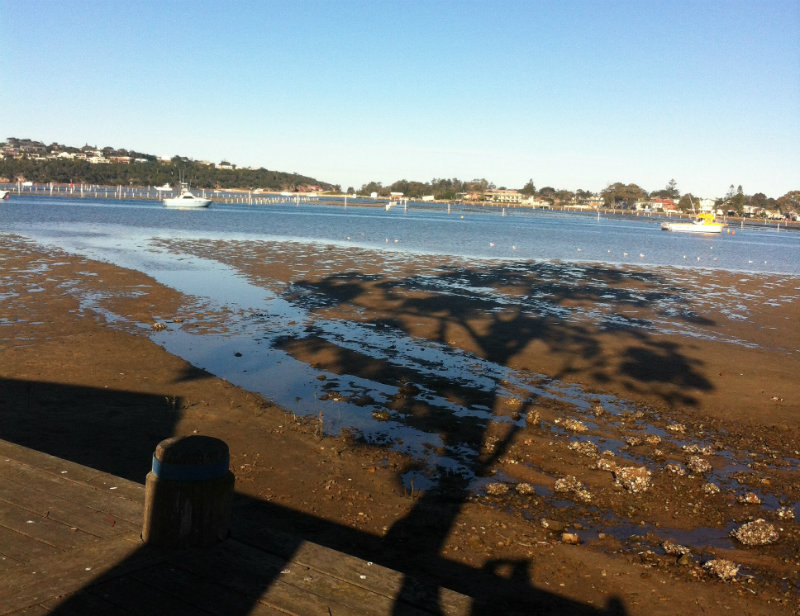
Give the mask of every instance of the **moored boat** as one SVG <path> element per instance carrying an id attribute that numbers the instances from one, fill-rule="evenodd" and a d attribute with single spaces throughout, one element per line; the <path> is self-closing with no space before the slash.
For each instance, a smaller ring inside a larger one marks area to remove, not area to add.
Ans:
<path id="1" fill-rule="evenodd" d="M 208 207 L 212 200 L 207 198 L 199 197 L 190 191 L 187 184 L 182 183 L 180 192 L 178 196 L 169 198 L 164 198 L 163 202 L 166 207 L 189 208 L 199 208 Z"/>
<path id="2" fill-rule="evenodd" d="M 4 190 L 0 190 L 0 200 L 10 199 L 10 191 Z"/>
<path id="3" fill-rule="evenodd" d="M 715 221 L 715 216 L 711 213 L 700 213 L 692 222 L 661 222 L 661 229 L 667 231 L 704 234 L 715 233 L 721 233 L 724 225 Z"/>

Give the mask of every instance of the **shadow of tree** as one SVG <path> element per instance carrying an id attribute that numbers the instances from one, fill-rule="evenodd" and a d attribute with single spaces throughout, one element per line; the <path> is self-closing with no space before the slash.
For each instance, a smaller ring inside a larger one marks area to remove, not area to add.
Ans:
<path id="1" fill-rule="evenodd" d="M 699 364 L 683 355 L 679 346 L 662 342 L 641 328 L 642 321 L 619 316 L 624 306 L 658 312 L 658 303 L 673 307 L 684 302 L 678 290 L 666 286 L 656 274 L 624 273 L 610 268 L 569 266 L 554 264 L 512 264 L 478 270 L 451 270 L 434 275 L 395 279 L 377 276 L 365 280 L 357 271 L 317 281 L 298 281 L 286 296 L 311 310 L 340 310 L 345 319 L 357 310 L 363 319 L 390 325 L 409 338 L 417 335 L 416 322 L 426 320 L 429 340 L 445 346 L 458 346 L 496 366 L 507 367 L 519 361 L 526 348 L 535 342 L 568 358 L 552 376 L 562 380 L 572 372 L 570 356 L 590 364 L 602 378 L 617 378 L 604 367 L 597 325 L 582 317 L 596 305 L 611 305 L 615 326 L 633 329 L 638 342 L 624 353 L 623 372 L 637 387 L 670 384 L 671 391 L 655 390 L 670 403 L 678 389 L 710 389 Z M 486 475 L 511 444 L 519 428 L 513 425 L 487 454 L 470 458 L 469 474 L 440 474 L 437 487 L 420 495 L 407 515 L 393 523 L 383 538 L 367 536 L 295 511 L 283 511 L 268 503 L 242 498 L 236 508 L 248 522 L 239 527 L 240 536 L 254 535 L 262 521 L 286 519 L 294 532 L 306 525 L 319 531 L 314 538 L 342 551 L 358 554 L 402 572 L 404 578 L 393 613 L 402 615 L 419 596 L 435 597 L 443 584 L 475 597 L 474 614 L 497 613 L 498 606 L 544 613 L 600 613 L 596 610 L 530 586 L 528 570 L 535 565 L 532 559 L 489 563 L 480 571 L 444 559 L 441 549 L 470 493 L 470 478 Z M 46 442 L 50 453 L 138 481 L 147 473 L 154 444 L 174 432 L 177 400 L 80 387 L 67 392 L 63 386 L 7 380 L 3 384 L 13 395 L 7 410 L 13 422 L 3 425 L 3 437 L 37 449 Z M 499 402 L 497 388 L 479 388 L 437 376 L 411 364 L 400 368 L 390 360 L 340 346 L 326 338 L 312 335 L 301 340 L 282 339 L 277 346 L 329 371 L 345 375 L 356 375 L 394 387 L 400 382 L 419 383 L 426 389 L 490 409 L 486 415 L 454 418 L 413 393 L 393 399 L 395 409 L 404 413 L 406 421 L 436 432 L 446 447 L 478 446 L 486 439 L 488 425 Z M 252 583 L 262 589 L 274 582 L 274 567 L 256 575 Z M 63 446 L 36 430 L 42 425 L 65 434 Z M 621 602 L 612 598 L 605 613 L 625 613 Z M 289 558 L 302 539 L 290 539 L 282 557 Z M 184 378 L 200 379 L 204 372 L 190 368 Z M 510 581 L 497 576 L 499 568 L 512 569 Z M 377 312 L 375 292 L 389 308 Z M 426 605 L 429 614 L 443 614 L 439 605 Z M 70 613 L 68 601 L 57 613 Z M 228 613 L 247 613 L 244 606 Z"/>

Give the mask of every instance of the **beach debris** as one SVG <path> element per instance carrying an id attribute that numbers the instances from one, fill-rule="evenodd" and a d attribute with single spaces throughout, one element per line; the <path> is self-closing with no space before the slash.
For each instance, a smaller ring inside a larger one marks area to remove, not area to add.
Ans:
<path id="1" fill-rule="evenodd" d="M 574 432 L 584 432 L 588 430 L 587 426 L 583 422 L 579 420 L 569 418 L 564 421 L 564 427 L 568 430 Z"/>
<path id="2" fill-rule="evenodd" d="M 703 458 L 699 456 L 692 456 L 687 463 L 687 467 L 694 473 L 698 474 L 702 474 L 707 472 L 711 470 L 711 464 Z"/>
<path id="3" fill-rule="evenodd" d="M 744 545 L 765 545 L 776 542 L 779 537 L 779 533 L 773 525 L 762 518 L 744 524 L 736 530 L 731 531 L 731 535 Z"/>
<path id="4" fill-rule="evenodd" d="M 777 514 L 778 518 L 785 521 L 794 520 L 795 516 L 794 510 L 786 506 L 782 506 L 777 510 Z"/>
<path id="5" fill-rule="evenodd" d="M 540 414 L 537 410 L 531 408 L 526 414 L 526 423 L 529 425 L 539 425 L 541 421 Z"/>
<path id="6" fill-rule="evenodd" d="M 152 329 L 155 331 L 162 331 L 167 329 L 167 325 L 163 323 L 158 323 L 158 322 L 152 324 Z"/>
<path id="7" fill-rule="evenodd" d="M 738 497 L 737 501 L 742 504 L 761 504 L 761 500 L 758 495 L 753 492 L 749 492 L 745 494 Z"/>
<path id="8" fill-rule="evenodd" d="M 714 559 L 703 564 L 703 568 L 710 574 L 724 581 L 732 580 L 737 574 L 740 566 L 726 559 Z"/>
<path id="9" fill-rule="evenodd" d="M 673 423 L 666 426 L 666 429 L 670 431 L 675 432 L 684 433 L 686 429 L 685 425 L 684 425 L 680 423 Z"/>
<path id="10" fill-rule="evenodd" d="M 384 421 L 388 421 L 390 418 L 390 412 L 386 409 L 380 409 L 372 412 L 372 416 L 375 420 L 383 422 Z"/>
<path id="11" fill-rule="evenodd" d="M 493 496 L 501 496 L 507 494 L 509 490 L 509 486 L 505 483 L 495 482 L 496 483 L 491 483 L 486 486 L 486 494 Z"/>
<path id="12" fill-rule="evenodd" d="M 566 532 L 561 534 L 561 542 L 565 544 L 572 545 L 579 545 L 581 541 L 579 535 L 575 533 L 568 533 Z"/>
<path id="13" fill-rule="evenodd" d="M 535 494 L 535 489 L 531 484 L 523 482 L 516 483 L 515 490 L 518 494 L 522 495 Z"/>
<path id="14" fill-rule="evenodd" d="M 510 397 L 503 400 L 505 406 L 511 409 L 518 409 L 522 406 L 523 402 L 518 398 L 514 397 Z"/>
<path id="15" fill-rule="evenodd" d="M 616 483 L 632 493 L 638 493 L 646 491 L 651 486 L 651 472 L 645 467 L 624 467 L 615 469 L 613 473 Z"/>
<path id="16" fill-rule="evenodd" d="M 601 470 L 612 472 L 616 470 L 617 466 L 615 460 L 609 458 L 614 458 L 614 454 L 611 450 L 606 450 L 602 453 L 602 457 L 598 459 L 594 466 L 594 468 Z"/>
<path id="17" fill-rule="evenodd" d="M 557 480 L 553 489 L 557 492 L 573 493 L 577 499 L 582 502 L 587 503 L 591 502 L 591 494 L 575 476 L 567 476 Z"/>
<path id="18" fill-rule="evenodd" d="M 588 457 L 597 457 L 598 453 L 598 449 L 597 445 L 590 441 L 571 441 L 568 446 L 569 449 L 577 452 Z"/>
<path id="19" fill-rule="evenodd" d="M 705 455 L 707 456 L 713 453 L 712 447 L 708 446 L 701 447 L 696 444 L 691 444 L 687 445 L 683 445 L 681 449 L 687 453 L 691 453 Z"/>
<path id="20" fill-rule="evenodd" d="M 715 484 L 710 482 L 706 482 L 702 487 L 702 491 L 707 495 L 711 495 L 716 494 L 720 492 L 720 488 Z"/>
<path id="21" fill-rule="evenodd" d="M 560 532 L 564 530 L 567 525 L 561 521 L 543 518 L 540 521 L 541 526 L 554 532 Z"/>
<path id="22" fill-rule="evenodd" d="M 662 543 L 662 547 L 666 554 L 677 556 L 681 556 L 687 554 L 691 552 L 690 548 L 677 544 L 671 540 L 667 540 Z"/>
<path id="23" fill-rule="evenodd" d="M 674 463 L 669 463 L 665 465 L 665 470 L 671 473 L 676 474 L 680 476 L 685 476 L 686 472 L 682 465 Z"/>
<path id="24" fill-rule="evenodd" d="M 570 475 L 559 479 L 555 481 L 554 490 L 557 492 L 573 492 L 582 488 L 583 486 L 579 480 L 574 476 Z"/>

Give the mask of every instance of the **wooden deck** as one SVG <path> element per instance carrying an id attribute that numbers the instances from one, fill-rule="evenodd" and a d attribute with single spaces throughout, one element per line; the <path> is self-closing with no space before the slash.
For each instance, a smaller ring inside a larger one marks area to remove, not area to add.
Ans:
<path id="1" fill-rule="evenodd" d="M 231 538 L 210 549 L 162 550 L 144 546 L 140 539 L 145 486 L 0 439 L 0 614 L 38 615 L 43 614 L 125 614 L 314 615 L 328 616 L 402 614 L 470 614 L 473 606 L 470 597 L 439 587 L 435 592 L 408 592 L 408 581 L 403 574 L 308 541 L 274 532 L 262 525 L 257 529 L 233 531 Z"/>

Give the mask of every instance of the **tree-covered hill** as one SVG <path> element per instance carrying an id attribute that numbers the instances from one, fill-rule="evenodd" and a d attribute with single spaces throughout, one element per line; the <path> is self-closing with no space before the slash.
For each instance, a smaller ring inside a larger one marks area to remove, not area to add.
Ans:
<path id="1" fill-rule="evenodd" d="M 38 183 L 82 183 L 102 185 L 135 185 L 139 186 L 171 184 L 186 181 L 196 188 L 235 188 L 291 191 L 303 187 L 316 187 L 322 190 L 334 190 L 334 185 L 301 174 L 250 168 L 238 169 L 228 164 L 215 165 L 177 156 L 168 161 L 159 160 L 155 156 L 106 147 L 101 150 L 87 147 L 77 148 L 55 144 L 48 146 L 35 141 L 10 138 L 3 146 L 3 156 L 0 160 L 0 176 L 14 182 L 21 179 Z M 122 157 L 130 160 L 125 162 L 107 159 Z"/>

